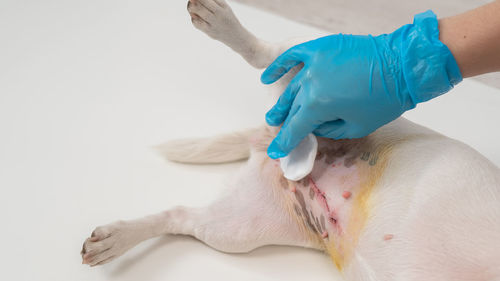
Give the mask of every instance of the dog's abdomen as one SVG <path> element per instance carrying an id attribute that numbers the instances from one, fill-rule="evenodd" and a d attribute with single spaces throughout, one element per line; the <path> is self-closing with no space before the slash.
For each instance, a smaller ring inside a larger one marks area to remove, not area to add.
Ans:
<path id="1" fill-rule="evenodd" d="M 389 150 L 389 145 L 377 146 L 368 138 L 363 139 L 338 141 L 323 139 L 319 139 L 319 149 L 312 172 L 300 181 L 288 181 L 283 177 L 278 164 L 269 159 L 264 167 L 274 170 L 281 177 L 276 182 L 280 189 L 284 190 L 287 203 L 292 214 L 311 239 L 316 240 L 331 256 L 337 267 L 341 270 L 351 257 L 356 246 L 359 237 L 369 216 L 371 207 L 370 199 L 372 190 L 376 187 L 378 180 L 383 172 Z M 387 239 L 391 238 L 389 233 Z"/>

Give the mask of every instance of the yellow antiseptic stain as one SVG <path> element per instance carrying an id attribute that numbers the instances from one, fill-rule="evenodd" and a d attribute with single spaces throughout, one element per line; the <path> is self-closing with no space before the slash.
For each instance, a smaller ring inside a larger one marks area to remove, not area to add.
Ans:
<path id="1" fill-rule="evenodd" d="M 291 217 L 298 225 L 304 235 L 311 244 L 323 249 L 329 254 L 333 262 L 340 272 L 347 266 L 352 258 L 358 244 L 358 241 L 363 232 L 370 217 L 374 205 L 372 193 L 376 189 L 390 158 L 390 154 L 395 145 L 401 140 L 393 140 L 383 143 L 375 143 L 368 141 L 357 147 L 351 147 L 353 153 L 360 152 L 367 152 L 359 154 L 358 159 L 354 164 L 358 171 L 359 180 L 358 185 L 352 187 L 352 195 L 349 199 L 352 203 L 344 223 L 341 235 L 334 233 L 329 233 L 328 238 L 324 239 L 321 234 L 311 230 L 306 224 L 300 214 L 293 208 L 296 201 L 293 191 L 298 184 L 297 182 L 287 181 L 283 181 L 283 175 L 279 172 L 273 172 L 274 178 L 272 181 L 277 198 L 281 198 L 281 205 L 287 210 Z M 264 161 L 263 171 L 270 167 L 275 167 L 268 161 Z M 279 166 L 274 168 L 278 170 Z M 348 182 L 347 178 L 344 182 Z"/>
<path id="2" fill-rule="evenodd" d="M 381 149 L 371 157 L 377 157 L 377 164 L 374 166 L 370 166 L 369 161 L 357 163 L 360 173 L 362 179 L 356 193 L 353 197 L 353 202 L 344 232 L 340 237 L 331 237 L 326 246 L 327 251 L 337 268 L 342 271 L 346 265 L 351 259 L 358 242 L 360 236 L 369 218 L 372 208 L 373 210 L 372 193 L 375 188 L 385 169 L 388 159 L 388 152 L 391 150 L 387 148 Z"/>

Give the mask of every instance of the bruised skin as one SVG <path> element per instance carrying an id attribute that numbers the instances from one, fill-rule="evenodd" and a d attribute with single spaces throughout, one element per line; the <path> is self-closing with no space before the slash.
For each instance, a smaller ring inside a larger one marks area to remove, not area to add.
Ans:
<path id="1" fill-rule="evenodd" d="M 371 207 L 370 196 L 384 170 L 390 145 L 378 145 L 369 138 L 337 141 L 326 139 L 318 138 L 319 146 L 318 152 L 312 172 L 302 180 L 296 182 L 280 180 L 278 186 L 286 190 L 285 197 L 293 206 L 293 215 L 297 221 L 310 236 L 314 237 L 331 256 L 337 267 L 342 270 L 352 256 L 361 233 L 369 217 Z M 275 170 L 277 166 L 275 162 L 271 169 Z"/>

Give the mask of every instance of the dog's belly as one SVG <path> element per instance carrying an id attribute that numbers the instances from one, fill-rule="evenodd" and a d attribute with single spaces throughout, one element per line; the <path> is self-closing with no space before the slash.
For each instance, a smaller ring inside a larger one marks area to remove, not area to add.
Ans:
<path id="1" fill-rule="evenodd" d="M 375 147 L 368 138 L 363 140 L 340 141 L 320 140 L 318 153 L 313 170 L 307 177 L 298 182 L 289 182 L 288 187 L 295 214 L 308 230 L 319 239 L 331 256 L 336 265 L 341 269 L 344 265 L 344 261 L 350 258 L 357 243 L 360 233 L 364 226 L 370 212 L 370 195 L 378 180 L 384 167 L 384 160 L 386 153 L 383 149 Z"/>
<path id="2" fill-rule="evenodd" d="M 463 269 L 467 264 L 461 255 L 451 256 L 455 253 L 466 253 L 469 259 L 487 268 L 498 265 L 482 256 L 498 257 L 499 242 L 491 237 L 497 232 L 500 219 L 500 207 L 495 207 L 495 199 L 483 194 L 493 192 L 496 196 L 500 195 L 497 189 L 485 187 L 484 183 L 500 186 L 494 179 L 496 169 L 489 170 L 487 163 L 471 150 L 450 140 L 436 134 L 423 136 L 419 135 L 385 142 L 382 146 L 369 139 L 354 141 L 320 141 L 320 148 L 312 173 L 299 182 L 288 182 L 287 196 L 293 205 L 293 212 L 309 233 L 322 243 L 336 265 L 341 271 L 355 264 L 360 267 L 349 272 L 364 270 L 370 267 L 377 268 L 382 276 L 380 280 L 390 280 L 382 274 L 393 272 L 392 267 L 400 269 L 415 266 L 424 268 L 418 276 L 425 277 L 428 270 L 443 271 L 441 276 L 456 276 L 456 272 L 472 274 L 478 272 Z M 475 179 L 467 165 L 452 167 L 458 160 L 468 163 L 486 173 Z M 481 214 L 477 221 L 470 217 L 470 213 Z M 478 250 L 489 246 L 490 251 Z M 444 249 L 442 245 L 447 245 L 448 249 Z M 424 154 L 422 148 L 428 149 Z"/>
<path id="3" fill-rule="evenodd" d="M 322 138 L 318 138 L 318 152 L 313 169 L 309 175 L 299 181 L 290 181 L 285 179 L 277 161 L 265 158 L 261 171 L 283 194 L 286 207 L 304 232 L 314 244 L 318 245 L 328 251 L 337 267 L 341 270 L 347 261 L 352 257 L 359 238 L 372 209 L 371 196 L 373 190 L 377 187 L 378 181 L 383 172 L 392 147 L 397 141 L 385 139 L 382 143 L 379 138 L 367 137 L 362 139 L 336 141 Z M 259 151 L 264 151 L 265 144 Z M 268 135 L 262 139 L 268 139 Z"/>
<path id="4" fill-rule="evenodd" d="M 346 140 L 338 141 L 319 139 L 319 151 L 312 172 L 305 178 L 297 182 L 287 181 L 283 176 L 278 163 L 266 157 L 261 171 L 271 177 L 273 184 L 284 199 L 285 206 L 311 242 L 322 247 L 328 252 L 339 269 L 355 280 L 398 280 L 392 274 L 416 267 L 420 268 L 415 276 L 427 278 L 431 267 L 450 280 L 457 268 L 465 268 L 463 256 L 450 257 L 451 253 L 467 253 L 467 259 L 488 268 L 497 268 L 500 250 L 500 243 L 491 237 L 500 230 L 500 206 L 495 198 L 500 198 L 500 177 L 498 169 L 476 152 L 466 146 L 406 120 L 400 119 L 382 128 L 370 137 L 358 140 Z M 488 249 L 488 255 L 497 259 L 484 259 L 485 251 L 477 248 Z M 475 219 L 469 214 L 480 214 L 481 218 Z M 442 245 L 452 245 L 450 249 L 443 250 Z M 376 271 L 379 278 L 372 279 Z"/>

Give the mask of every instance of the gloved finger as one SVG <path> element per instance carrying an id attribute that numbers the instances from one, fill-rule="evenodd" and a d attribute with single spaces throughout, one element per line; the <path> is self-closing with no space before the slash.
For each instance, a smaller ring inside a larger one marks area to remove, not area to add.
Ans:
<path id="1" fill-rule="evenodd" d="M 266 113 L 266 122 L 271 126 L 277 126 L 284 122 L 287 117 L 289 113 L 296 96 L 300 92 L 301 85 L 300 81 L 302 76 L 300 71 L 289 84 L 274 106 Z"/>
<path id="2" fill-rule="evenodd" d="M 322 124 L 316 128 L 313 132 L 316 136 L 324 137 L 334 139 L 338 139 L 339 135 L 343 133 L 345 130 L 345 121 L 341 119 L 336 119 L 338 120 L 329 121 Z"/>
<path id="3" fill-rule="evenodd" d="M 276 137 L 271 143 L 268 148 L 267 153 L 270 158 L 275 159 L 284 157 L 288 155 L 305 137 L 315 129 L 316 125 L 305 117 L 304 111 L 299 108 L 296 113 L 288 116 L 285 123 Z"/>
<path id="4" fill-rule="evenodd" d="M 305 55 L 300 44 L 289 49 L 282 54 L 270 65 L 266 69 L 261 76 L 261 82 L 265 84 L 269 84 L 273 83 L 279 79 L 291 69 L 299 64 L 304 61 Z"/>

